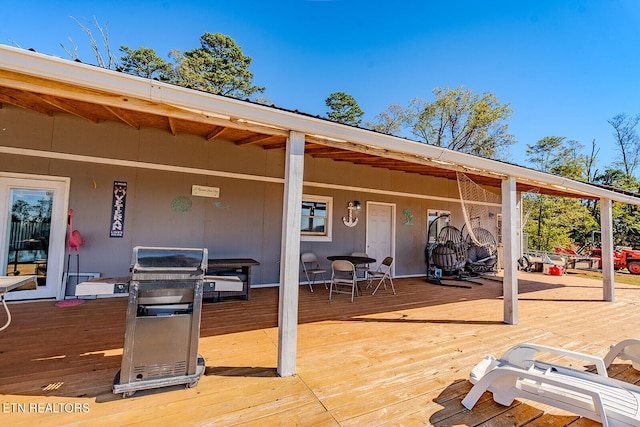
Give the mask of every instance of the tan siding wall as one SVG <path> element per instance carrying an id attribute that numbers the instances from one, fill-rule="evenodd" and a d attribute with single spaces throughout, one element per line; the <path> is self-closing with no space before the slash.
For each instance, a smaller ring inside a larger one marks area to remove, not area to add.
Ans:
<path id="1" fill-rule="evenodd" d="M 207 246 L 212 257 L 250 257 L 260 261 L 262 266 L 254 268 L 254 284 L 278 282 L 279 269 L 282 199 L 282 185 L 262 182 L 190 174 L 8 155 L 0 155 L 0 170 L 12 172 L 66 176 L 71 178 L 70 206 L 75 212 L 74 225 L 88 242 L 80 250 L 81 271 L 98 271 L 105 275 L 128 274 L 131 249 L 134 245 Z M 240 173 L 281 177 L 284 169 L 284 151 L 267 151 L 255 146 L 239 147 L 227 141 L 208 141 L 198 137 L 145 128 L 137 130 L 122 124 L 107 122 L 95 123 L 68 115 L 48 116 L 5 105 L 0 111 L 0 145 L 46 150 Z M 315 251 L 328 266 L 327 255 L 364 250 L 366 235 L 366 201 L 372 201 L 396 204 L 396 275 L 424 274 L 424 248 L 427 232 L 426 215 L 427 209 L 448 210 L 453 213 L 453 224 L 462 227 L 463 220 L 458 203 L 353 191 L 305 187 L 304 193 L 332 196 L 334 203 L 333 242 L 302 242 L 301 251 Z M 458 198 L 456 181 L 435 178 L 305 156 L 305 180 L 309 181 L 444 197 Z M 113 181 L 126 181 L 128 185 L 124 238 L 109 238 Z M 343 226 L 342 217 L 347 215 L 347 202 L 358 199 L 364 208 L 357 213 L 361 222 L 354 228 Z M 219 199 L 190 196 L 192 184 L 220 187 Z M 192 201 L 190 212 L 178 213 L 171 208 L 172 200 L 184 195 Z M 413 216 L 412 226 L 405 223 L 404 209 L 409 209 Z"/>

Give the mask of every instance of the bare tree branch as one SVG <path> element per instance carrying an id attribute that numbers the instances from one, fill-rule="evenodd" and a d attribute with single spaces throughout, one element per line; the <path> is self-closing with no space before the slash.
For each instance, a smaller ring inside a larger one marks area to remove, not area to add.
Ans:
<path id="1" fill-rule="evenodd" d="M 72 39 L 70 36 L 69 38 L 68 38 L 73 48 L 73 52 L 70 52 L 61 42 L 60 46 L 62 47 L 72 60 L 79 60 L 78 51 L 78 47 Z"/>
<path id="2" fill-rule="evenodd" d="M 630 116 L 626 114 L 620 114 L 607 121 L 614 129 L 613 134 L 615 138 L 615 142 L 619 151 L 620 159 L 617 163 L 623 167 L 627 176 L 632 176 L 640 161 L 640 138 L 637 133 L 636 128 L 640 121 L 640 114 L 635 116 Z"/>
<path id="3" fill-rule="evenodd" d="M 112 69 L 116 69 L 118 65 L 117 58 L 114 56 L 110 47 L 108 31 L 108 24 L 105 24 L 104 27 L 105 28 L 101 27 L 96 17 L 94 15 L 94 25 L 98 30 L 101 36 L 102 42 L 104 47 L 105 47 L 108 58 L 108 65 L 106 68 Z"/>
<path id="4" fill-rule="evenodd" d="M 72 15 L 70 18 L 74 20 L 79 27 L 85 32 L 89 38 L 89 45 L 94 54 L 98 66 L 103 68 L 114 69 L 118 69 L 118 61 L 110 46 L 107 24 L 103 26 L 100 25 L 96 17 L 94 15 L 92 24 L 100 35 L 101 43 L 106 52 L 107 62 L 101 51 L 100 45 L 94 36 L 90 28 Z M 75 55 L 74 59 L 78 59 L 77 50 L 77 45 L 74 50 Z M 71 55 L 71 53 L 66 49 L 67 53 Z"/>

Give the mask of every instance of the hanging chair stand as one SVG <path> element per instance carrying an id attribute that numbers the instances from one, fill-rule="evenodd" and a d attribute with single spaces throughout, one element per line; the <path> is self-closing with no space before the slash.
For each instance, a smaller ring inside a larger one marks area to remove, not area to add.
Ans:
<path id="1" fill-rule="evenodd" d="M 464 240 L 467 242 L 468 253 L 467 257 L 468 261 L 467 265 L 465 269 L 470 277 L 480 277 L 487 280 L 502 282 L 502 278 L 496 277 L 497 272 L 498 258 L 497 243 L 494 236 L 486 229 L 479 227 L 473 230 L 473 234 L 468 233 Z M 461 230 L 464 235 L 466 224 Z M 472 238 L 475 237 L 479 244 Z"/>
<path id="2" fill-rule="evenodd" d="M 446 226 L 441 230 L 436 239 L 436 244 L 427 243 L 425 250 L 427 269 L 426 282 L 440 286 L 455 287 L 471 289 L 473 286 L 449 283 L 442 282 L 446 280 L 462 281 L 479 285 L 483 283 L 473 281 L 463 276 L 464 268 L 466 261 L 466 250 L 465 246 L 466 242 L 462 237 L 462 233 L 456 228 L 452 226 Z M 439 219 L 450 216 L 447 214 L 439 216 L 429 224 L 428 235 L 431 235 L 431 227 L 438 222 Z M 452 276 L 451 272 L 455 274 L 455 278 L 450 279 L 446 279 L 442 276 Z"/>

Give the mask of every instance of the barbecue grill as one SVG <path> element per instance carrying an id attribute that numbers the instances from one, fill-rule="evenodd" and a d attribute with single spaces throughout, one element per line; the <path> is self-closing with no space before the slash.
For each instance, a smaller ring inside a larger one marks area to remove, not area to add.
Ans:
<path id="1" fill-rule="evenodd" d="M 129 292 L 124 346 L 121 368 L 114 380 L 113 391 L 127 397 L 139 390 L 186 384 L 188 388 L 195 386 L 205 369 L 204 359 L 198 353 L 198 344 L 205 272 L 207 267 L 207 249 L 142 247 L 133 248 L 131 267 L 131 278 L 127 288 Z"/>

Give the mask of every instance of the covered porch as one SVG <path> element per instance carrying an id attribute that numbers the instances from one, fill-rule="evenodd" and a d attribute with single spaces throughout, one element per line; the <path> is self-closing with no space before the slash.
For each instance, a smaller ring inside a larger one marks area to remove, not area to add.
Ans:
<path id="1" fill-rule="evenodd" d="M 507 324 L 519 324 L 519 289 L 517 284 L 521 213 L 520 194 L 535 190 L 545 194 L 599 200 L 601 205 L 603 273 L 598 300 L 616 301 L 613 282 L 611 215 L 612 201 L 639 204 L 639 197 L 502 162 L 498 162 L 273 107 L 200 92 L 9 47 L 0 47 L 2 55 L 0 94 L 1 113 L 7 130 L 1 134 L 0 155 L 8 180 L 54 181 L 60 187 L 55 241 L 49 246 L 58 252 L 49 264 L 47 294 L 32 298 L 64 298 L 64 291 L 59 280 L 64 270 L 64 229 L 68 206 L 83 214 L 76 221 L 92 235 L 91 250 L 83 250 L 83 266 L 106 276 L 125 275 L 134 245 L 210 247 L 224 252 L 224 257 L 250 257 L 260 261 L 264 284 L 278 284 L 279 299 L 268 333 L 278 333 L 269 350 L 277 354 L 277 374 L 283 377 L 297 374 L 298 323 L 309 324 L 299 312 L 299 259 L 301 251 L 351 252 L 366 245 L 365 226 L 350 233 L 336 233 L 328 248 L 317 242 L 301 244 L 301 208 L 304 194 L 332 198 L 338 207 L 369 194 L 372 202 L 413 209 L 423 222 L 429 209 L 460 212 L 460 204 L 455 177 L 459 171 L 502 197 L 494 207 L 502 210 L 504 284 L 496 288 L 503 296 L 488 314 Z M 404 234 L 393 234 L 388 252 L 395 253 L 397 274 L 407 277 L 424 273 L 423 251 L 427 226 L 417 224 L 413 227 L 395 228 Z M 109 186 L 122 182 L 129 184 L 128 227 L 124 237 L 115 239 L 103 232 L 113 195 Z M 188 199 L 195 185 L 223 191 L 225 200 Z M 114 317 L 109 310 L 91 323 L 80 318 L 69 325 L 106 324 Z M 77 337 L 72 330 L 57 342 Z M 112 339 L 121 339 L 121 327 Z M 336 218 L 344 214 L 334 206 Z M 34 303 L 36 314 L 42 303 Z M 34 343 L 42 344 L 24 332 Z M 398 222 L 392 213 L 390 222 Z"/>
<path id="2" fill-rule="evenodd" d="M 534 403 L 518 401 L 508 408 L 495 404 L 487 393 L 471 412 L 459 403 L 469 389 L 468 372 L 486 353 L 499 356 L 515 343 L 532 342 L 603 356 L 613 342 L 635 336 L 640 315 L 636 307 L 640 298 L 640 286 L 616 284 L 616 302 L 602 302 L 602 281 L 571 276 L 556 276 L 519 272 L 519 310 L 522 315 L 517 325 L 506 325 L 502 316 L 503 288 L 499 281 L 484 280 L 470 289 L 444 287 L 427 283 L 423 277 L 396 279 L 397 296 L 383 290 L 373 296 L 368 292 L 351 304 L 347 295 L 339 295 L 330 301 L 322 285 L 317 285 L 314 294 L 300 287 L 296 375 L 280 379 L 277 372 L 278 322 L 278 288 L 254 288 L 251 300 L 230 299 L 220 303 L 205 303 L 198 350 L 206 360 L 206 371 L 196 387 L 141 391 L 126 400 L 111 393 L 112 381 L 120 366 L 125 322 L 126 298 L 90 299 L 80 306 L 61 308 L 50 301 L 11 304 L 13 322 L 0 339 L 0 420 L 3 425 L 151 425 L 155 424 L 174 425 L 470 425 L 596 425 L 590 421 Z M 640 374 L 626 362 L 615 360 L 609 374 L 628 382 L 640 382 Z M 584 366 L 566 360 L 578 369 Z"/>

